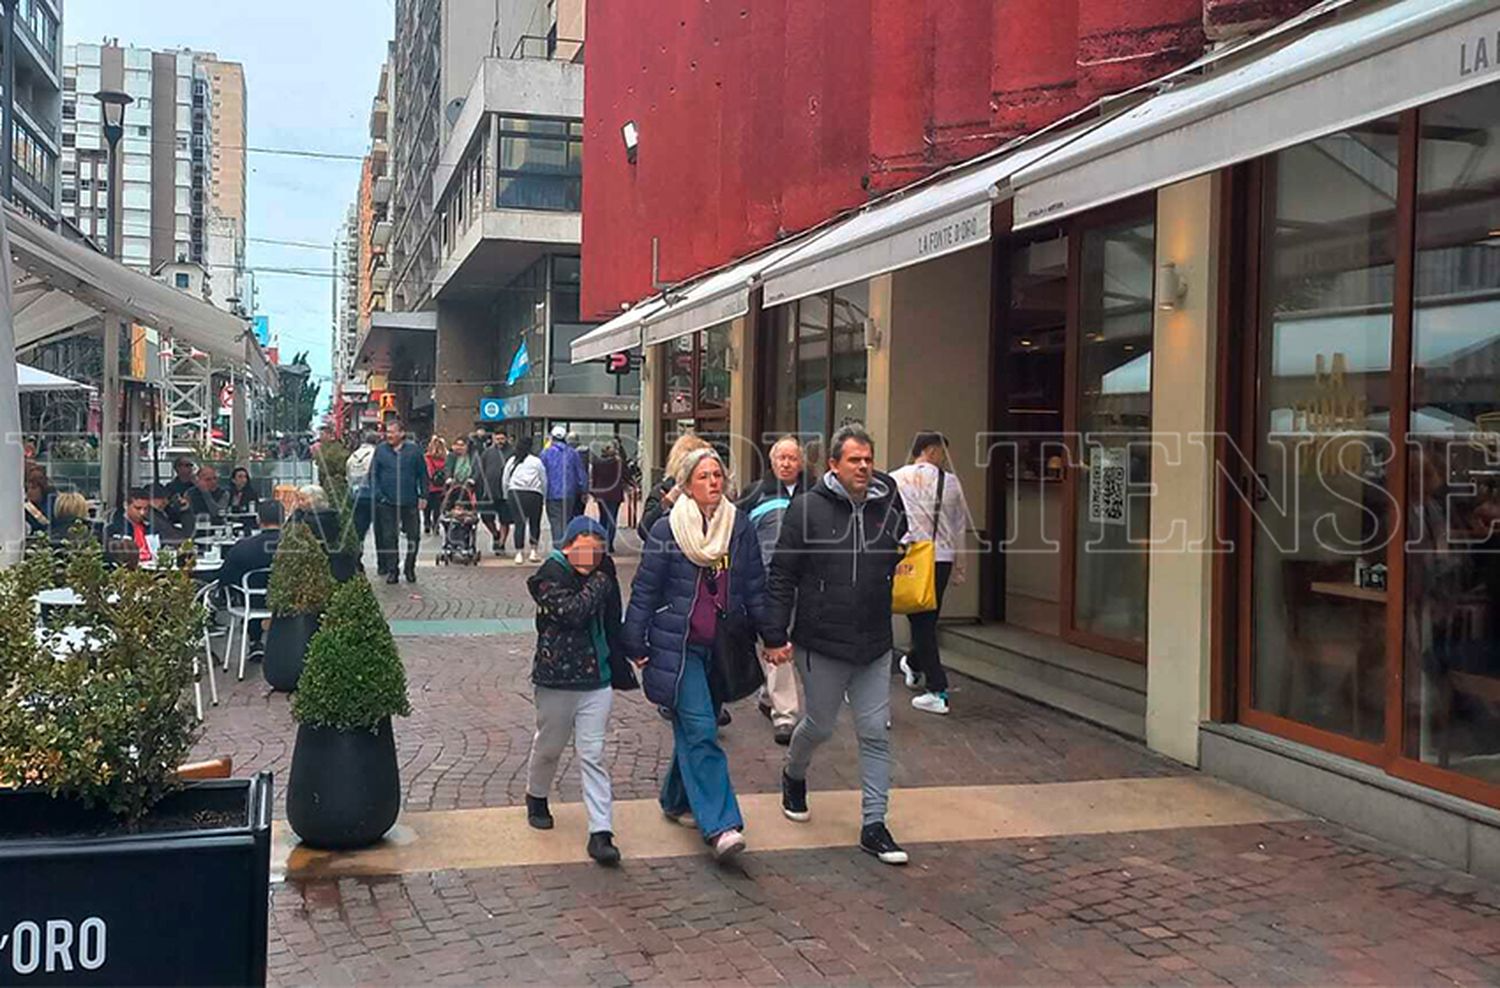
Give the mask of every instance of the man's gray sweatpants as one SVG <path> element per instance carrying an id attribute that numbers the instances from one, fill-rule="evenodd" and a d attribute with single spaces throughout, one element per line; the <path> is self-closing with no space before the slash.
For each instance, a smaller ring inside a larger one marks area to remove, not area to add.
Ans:
<path id="1" fill-rule="evenodd" d="M 551 789 L 561 755 L 572 735 L 581 771 L 584 802 L 588 813 L 590 832 L 611 831 L 612 792 L 610 776 L 602 756 L 613 694 L 612 688 L 576 691 L 535 687 L 536 729 L 530 754 L 527 794 L 545 799 Z"/>
<path id="2" fill-rule="evenodd" d="M 890 736 L 886 726 L 889 718 L 890 662 L 889 653 L 866 665 L 849 664 L 797 647 L 795 660 L 802 679 L 804 698 L 803 718 L 796 728 L 789 747 L 785 773 L 794 780 L 805 780 L 814 751 L 831 737 L 846 694 L 852 711 L 858 743 L 862 789 L 862 821 L 864 825 L 885 821 L 890 784 Z"/>

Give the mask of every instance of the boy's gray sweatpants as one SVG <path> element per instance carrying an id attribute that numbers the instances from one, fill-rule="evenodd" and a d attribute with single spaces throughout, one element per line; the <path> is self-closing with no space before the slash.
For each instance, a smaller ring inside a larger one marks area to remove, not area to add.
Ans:
<path id="1" fill-rule="evenodd" d="M 802 679 L 804 698 L 803 718 L 795 730 L 789 748 L 785 773 L 794 780 L 805 780 L 814 751 L 831 737 L 846 694 L 853 714 L 858 743 L 862 789 L 862 824 L 885 821 L 890 784 L 890 736 L 886 726 L 889 718 L 890 654 L 863 666 L 846 663 L 796 647 L 796 663 Z"/>
<path id="2" fill-rule="evenodd" d="M 545 799 L 551 789 L 561 755 L 572 735 L 581 771 L 583 796 L 589 819 L 589 832 L 612 831 L 612 790 L 610 777 L 602 755 L 614 689 L 607 687 L 591 690 L 563 690 L 535 687 L 536 729 L 530 754 L 527 794 Z"/>

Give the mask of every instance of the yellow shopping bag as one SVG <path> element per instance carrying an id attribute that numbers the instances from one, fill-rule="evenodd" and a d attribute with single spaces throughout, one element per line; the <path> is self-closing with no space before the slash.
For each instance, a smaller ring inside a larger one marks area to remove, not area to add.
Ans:
<path id="1" fill-rule="evenodd" d="M 935 543 L 926 540 L 909 543 L 904 556 L 896 566 L 892 588 L 892 609 L 895 614 L 909 614 L 929 612 L 937 609 Z"/>

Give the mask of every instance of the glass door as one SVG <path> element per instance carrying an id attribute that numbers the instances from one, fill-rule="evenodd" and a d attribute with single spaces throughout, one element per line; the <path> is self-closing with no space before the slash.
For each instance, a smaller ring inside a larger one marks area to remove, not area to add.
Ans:
<path id="1" fill-rule="evenodd" d="M 1390 486 L 1392 381 L 1398 152 L 1397 122 L 1389 119 L 1288 149 L 1263 163 L 1259 199 L 1259 286 L 1250 357 L 1255 372 L 1248 444 L 1255 474 L 1245 480 L 1250 503 L 1241 531 L 1250 601 L 1242 634 L 1248 637 L 1249 669 L 1241 686 L 1242 718 L 1351 756 L 1375 761 L 1385 731 L 1387 604 L 1386 558 L 1396 509 Z"/>

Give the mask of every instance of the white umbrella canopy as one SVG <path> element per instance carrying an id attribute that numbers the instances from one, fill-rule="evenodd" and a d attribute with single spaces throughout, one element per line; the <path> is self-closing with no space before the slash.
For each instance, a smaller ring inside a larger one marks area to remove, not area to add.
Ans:
<path id="1" fill-rule="evenodd" d="M 68 391 L 94 391 L 93 386 L 24 364 L 17 363 L 16 367 L 19 393 Z"/>

